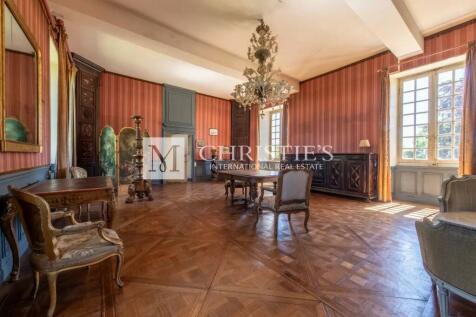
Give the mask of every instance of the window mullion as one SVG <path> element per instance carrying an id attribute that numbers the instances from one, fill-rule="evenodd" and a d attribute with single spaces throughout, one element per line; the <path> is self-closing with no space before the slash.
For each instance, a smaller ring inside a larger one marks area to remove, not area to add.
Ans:
<path id="1" fill-rule="evenodd" d="M 438 92 L 437 85 L 437 80 L 436 71 L 432 71 L 430 77 L 430 89 L 429 112 L 429 162 L 433 165 L 437 164 L 437 130 L 437 96 Z"/>

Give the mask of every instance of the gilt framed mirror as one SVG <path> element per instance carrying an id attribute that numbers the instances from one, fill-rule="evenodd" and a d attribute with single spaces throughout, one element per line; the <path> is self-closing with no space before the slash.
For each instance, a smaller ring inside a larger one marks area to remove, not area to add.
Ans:
<path id="1" fill-rule="evenodd" d="M 0 150 L 6 152 L 41 152 L 41 55 L 39 47 L 34 37 L 19 12 L 13 0 L 1 0 L 1 23 L 2 27 L 1 48 L 1 72 L 0 135 Z"/>

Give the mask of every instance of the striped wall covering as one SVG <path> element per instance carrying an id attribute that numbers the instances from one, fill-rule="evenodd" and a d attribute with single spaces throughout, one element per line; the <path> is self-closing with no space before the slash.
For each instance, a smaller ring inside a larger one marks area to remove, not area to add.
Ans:
<path id="1" fill-rule="evenodd" d="M 18 10 L 35 38 L 40 48 L 42 60 L 42 100 L 41 104 L 42 114 L 42 153 L 0 153 L 0 173 L 10 172 L 12 171 L 46 165 L 50 163 L 49 134 L 50 136 L 49 123 L 49 118 L 50 114 L 49 109 L 49 41 L 49 21 L 44 12 L 42 7 L 41 0 L 16 0 L 12 1 L 17 5 Z"/>
<path id="2" fill-rule="evenodd" d="M 398 70 L 396 58 L 390 52 L 386 52 L 348 66 L 301 83 L 299 93 L 292 95 L 289 101 L 288 124 L 288 135 L 289 145 L 333 145 L 333 152 L 359 152 L 358 144 L 360 139 L 369 139 L 373 151 L 378 152 L 377 145 L 379 133 L 378 128 L 379 124 L 378 119 L 380 100 L 380 86 L 378 70 L 386 66 L 392 71 Z M 404 70 L 445 59 L 454 56 L 462 54 L 466 51 L 466 46 L 440 54 L 432 55 L 434 53 L 458 47 L 476 39 L 476 20 L 425 38 L 425 53 L 401 62 L 400 70 Z"/>
<path id="3" fill-rule="evenodd" d="M 117 134 L 121 128 L 134 125 L 130 117 L 136 114 L 144 117 L 144 119 L 142 127 L 148 130 L 149 134 L 154 137 L 160 137 L 162 134 L 162 117 L 163 89 L 162 85 L 136 79 L 111 73 L 106 72 L 101 75 L 100 84 L 100 106 L 99 131 L 106 125 L 112 126 Z"/>
<path id="4" fill-rule="evenodd" d="M 231 102 L 232 101 L 200 94 L 196 94 L 196 140 L 203 140 L 205 145 L 219 146 L 217 145 L 227 146 L 231 146 Z M 209 136 L 209 128 L 214 128 L 218 129 L 218 136 Z M 197 151 L 195 155 L 195 160 L 201 160 L 198 151 Z M 211 158 L 209 148 L 205 153 L 207 158 Z"/>
<path id="5" fill-rule="evenodd" d="M 405 70 L 435 62 L 459 55 L 465 54 L 467 50 L 467 44 L 471 41 L 476 40 L 476 20 L 470 21 L 455 27 L 435 34 L 425 38 L 424 49 L 424 53 L 401 61 L 401 65 L 400 70 Z"/>

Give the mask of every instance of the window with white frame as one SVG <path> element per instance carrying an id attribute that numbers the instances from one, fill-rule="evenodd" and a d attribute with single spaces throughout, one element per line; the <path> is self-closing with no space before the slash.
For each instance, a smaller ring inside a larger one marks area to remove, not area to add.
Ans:
<path id="1" fill-rule="evenodd" d="M 401 79 L 400 84 L 399 139 L 399 157 L 400 162 L 426 163 L 430 164 L 449 163 L 456 163 L 459 158 L 459 149 L 463 103 L 464 65 L 454 65 L 454 66 L 436 70 Z"/>
<path id="2" fill-rule="evenodd" d="M 270 147 L 270 159 L 273 160 L 279 160 L 280 158 L 281 135 L 281 111 L 273 111 L 270 115 L 270 143 L 269 141 Z"/>

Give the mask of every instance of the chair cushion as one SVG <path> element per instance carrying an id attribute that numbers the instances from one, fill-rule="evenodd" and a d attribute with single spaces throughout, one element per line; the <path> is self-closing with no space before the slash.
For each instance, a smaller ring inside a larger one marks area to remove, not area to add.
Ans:
<path id="1" fill-rule="evenodd" d="M 280 206 L 279 212 L 286 212 L 299 211 L 307 209 L 307 207 L 305 203 L 298 203 L 296 204 L 288 204 Z M 275 211 L 275 196 L 264 196 L 261 205 L 261 207 L 265 209 L 270 209 L 274 211 Z"/>
<path id="2" fill-rule="evenodd" d="M 235 188 L 239 188 L 247 186 L 246 182 L 241 181 L 239 180 L 235 180 L 234 182 L 234 186 Z M 229 180 L 227 180 L 225 184 L 227 186 L 231 186 L 231 181 Z"/>
<path id="3" fill-rule="evenodd" d="M 103 239 L 99 234 L 97 229 L 92 229 L 79 233 L 62 235 L 55 238 L 54 241 L 58 256 L 57 260 L 49 261 L 46 255 L 32 253 L 31 258 L 33 265 L 42 270 L 57 270 L 65 267 L 86 265 L 87 264 L 116 253 L 121 252 L 123 248 L 122 241 L 114 230 L 102 228 L 104 235 L 109 239 L 120 244 L 115 244 Z"/>
<path id="4" fill-rule="evenodd" d="M 275 188 L 273 187 L 275 186 L 262 186 L 262 189 L 265 191 L 271 192 L 275 194 L 276 192 Z"/>
<path id="5" fill-rule="evenodd" d="M 70 259 L 89 256 L 101 251 L 113 244 L 99 236 L 97 229 L 93 229 L 82 233 L 65 235 L 58 237 L 55 245 L 59 252 L 61 259 Z M 110 229 L 102 229 L 105 236 L 114 241 L 121 241 L 115 231 Z"/>

